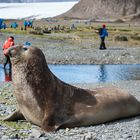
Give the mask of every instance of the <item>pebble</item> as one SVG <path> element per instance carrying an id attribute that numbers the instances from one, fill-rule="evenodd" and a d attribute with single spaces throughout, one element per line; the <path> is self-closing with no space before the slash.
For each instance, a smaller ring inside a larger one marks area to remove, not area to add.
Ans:
<path id="1" fill-rule="evenodd" d="M 0 138 L 3 140 L 5 140 L 9 139 L 9 136 L 4 135 Z"/>
<path id="2" fill-rule="evenodd" d="M 95 134 L 93 134 L 90 132 L 88 132 L 84 139 L 85 140 L 96 140 Z"/>
<path id="3" fill-rule="evenodd" d="M 20 138 L 18 134 L 12 134 L 10 137 L 10 139 L 19 139 Z"/>
<path id="4" fill-rule="evenodd" d="M 39 138 L 43 136 L 44 134 L 43 130 L 42 132 L 40 128 L 36 127 L 35 127 L 31 129 L 31 132 L 30 137 L 33 138 Z"/>

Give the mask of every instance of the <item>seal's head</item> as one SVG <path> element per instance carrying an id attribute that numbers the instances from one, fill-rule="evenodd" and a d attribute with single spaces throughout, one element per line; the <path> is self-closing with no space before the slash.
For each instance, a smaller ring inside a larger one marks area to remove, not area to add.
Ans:
<path id="1" fill-rule="evenodd" d="M 38 82 L 39 82 L 45 79 L 43 78 L 49 78 L 50 80 L 50 71 L 47 65 L 45 57 L 43 53 L 39 48 L 30 46 L 28 47 L 20 45 L 15 45 L 17 46 L 13 46 L 8 49 L 8 53 L 10 57 L 12 64 L 12 75 L 14 83 L 21 82 L 21 83 L 24 81 L 20 81 L 23 79 L 29 81 L 27 82 L 31 81 L 31 83 Z M 49 72 L 48 73 L 48 74 L 45 73 Z"/>
<path id="2" fill-rule="evenodd" d="M 26 52 L 27 48 L 25 48 L 21 45 L 16 45 L 11 47 L 10 47 L 7 52 L 8 52 L 9 57 L 10 55 L 11 60 L 16 60 L 20 59 L 24 52 L 24 55 L 26 53 L 25 50 Z"/>
<path id="3" fill-rule="evenodd" d="M 44 55 L 42 55 L 42 51 L 39 49 L 35 47 L 30 47 L 32 46 L 28 47 L 20 45 L 16 45 L 14 46 L 13 46 L 8 49 L 8 53 L 11 59 L 11 60 L 13 63 L 22 62 L 28 59 L 28 61 L 31 57 L 32 59 L 37 58 L 35 59 L 39 58 L 35 56 L 43 56 L 44 58 Z"/>

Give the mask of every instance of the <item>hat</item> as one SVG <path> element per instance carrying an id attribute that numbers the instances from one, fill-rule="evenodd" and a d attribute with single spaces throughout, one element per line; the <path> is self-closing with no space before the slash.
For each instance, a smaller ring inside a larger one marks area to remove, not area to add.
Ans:
<path id="1" fill-rule="evenodd" d="M 107 26 L 104 24 L 101 26 L 104 28 Z"/>
<path id="2" fill-rule="evenodd" d="M 14 39 L 14 37 L 12 36 L 8 37 L 11 38 L 13 41 Z"/>

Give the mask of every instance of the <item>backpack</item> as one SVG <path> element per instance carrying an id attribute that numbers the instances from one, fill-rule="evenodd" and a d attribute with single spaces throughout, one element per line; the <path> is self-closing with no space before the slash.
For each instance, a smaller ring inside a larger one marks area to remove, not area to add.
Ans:
<path id="1" fill-rule="evenodd" d="M 99 35 L 103 35 L 102 34 L 103 29 L 101 28 L 99 28 Z"/>

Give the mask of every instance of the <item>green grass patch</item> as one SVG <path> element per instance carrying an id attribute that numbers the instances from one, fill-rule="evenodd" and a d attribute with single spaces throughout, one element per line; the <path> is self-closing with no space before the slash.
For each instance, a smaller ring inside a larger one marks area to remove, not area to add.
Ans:
<path id="1" fill-rule="evenodd" d="M 140 36 L 134 36 L 136 35 L 132 36 L 131 35 L 131 39 L 135 40 L 140 41 Z"/>
<path id="2" fill-rule="evenodd" d="M 21 121 L 15 122 L 1 121 L 0 120 L 0 125 L 7 128 L 7 131 L 3 133 L 5 134 L 3 135 L 6 135 L 10 137 L 12 136 L 10 135 L 17 134 L 18 134 L 19 137 L 23 139 L 23 138 L 27 138 L 29 134 L 26 132 L 31 129 L 31 124 L 29 122 L 25 122 Z"/>

